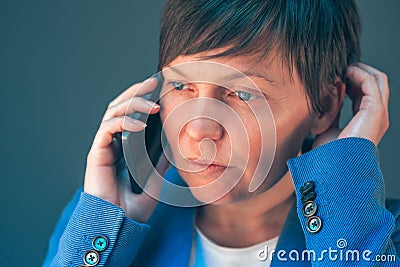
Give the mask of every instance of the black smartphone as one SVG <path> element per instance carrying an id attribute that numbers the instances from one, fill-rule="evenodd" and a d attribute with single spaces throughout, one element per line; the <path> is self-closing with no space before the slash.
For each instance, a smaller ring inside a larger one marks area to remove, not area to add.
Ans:
<path id="1" fill-rule="evenodd" d="M 137 194 L 141 193 L 149 177 L 155 168 L 158 160 L 163 152 L 161 142 L 162 124 L 159 112 L 155 114 L 134 113 L 132 117 L 145 122 L 147 126 L 143 131 L 137 132 L 130 132 L 124 135 L 124 140 L 122 141 L 125 159 L 129 174 L 132 192 Z M 158 73 L 159 74 L 153 75 L 158 79 L 157 87 L 150 93 L 143 96 L 145 99 L 153 101 L 159 104 L 160 93 L 164 82 L 162 75 Z"/>

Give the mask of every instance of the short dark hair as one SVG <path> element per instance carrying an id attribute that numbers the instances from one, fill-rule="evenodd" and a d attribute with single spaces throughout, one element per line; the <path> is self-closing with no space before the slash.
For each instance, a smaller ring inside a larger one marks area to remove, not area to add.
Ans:
<path id="1" fill-rule="evenodd" d="M 258 54 L 262 57 L 267 55 L 274 47 L 278 48 L 292 73 L 292 65 L 296 68 L 301 80 L 305 87 L 307 96 L 313 110 L 322 113 L 330 106 L 325 100 L 330 91 L 330 85 L 334 84 L 339 76 L 342 80 L 347 65 L 360 60 L 360 21 L 356 3 L 352 0 L 180 0 L 167 0 L 161 22 L 159 61 L 159 71 L 180 55 L 187 55 L 224 47 L 230 48 L 209 58 L 233 55 L 247 55 Z"/>

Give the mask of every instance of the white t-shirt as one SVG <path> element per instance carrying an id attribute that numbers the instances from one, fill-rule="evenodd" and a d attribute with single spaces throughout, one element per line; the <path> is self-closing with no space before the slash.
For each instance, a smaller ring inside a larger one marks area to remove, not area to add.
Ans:
<path id="1" fill-rule="evenodd" d="M 218 245 L 209 239 L 195 226 L 195 231 L 191 256 L 191 267 L 262 267 L 270 267 L 271 258 L 269 254 L 265 261 L 259 259 L 260 250 L 264 251 L 260 256 L 265 258 L 266 251 L 270 252 L 276 248 L 278 237 L 274 238 L 252 246 L 243 248 L 231 248 Z"/>

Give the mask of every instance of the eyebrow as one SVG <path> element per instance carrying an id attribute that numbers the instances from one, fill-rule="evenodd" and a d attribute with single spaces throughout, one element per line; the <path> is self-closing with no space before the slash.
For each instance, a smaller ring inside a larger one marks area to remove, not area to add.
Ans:
<path id="1" fill-rule="evenodd" d="M 246 76 L 257 77 L 263 79 L 268 82 L 272 84 L 274 86 L 275 86 L 279 83 L 277 81 L 263 74 L 249 70 L 247 71 L 239 71 L 242 73 Z M 185 73 L 178 69 L 168 65 L 169 66 L 165 66 L 168 68 L 172 71 L 183 77 L 187 77 Z M 241 78 L 243 75 L 239 73 L 237 74 L 233 74 L 224 78 L 229 80 L 234 79 Z"/>
<path id="2" fill-rule="evenodd" d="M 242 73 L 246 76 L 257 77 L 265 80 L 273 85 L 276 85 L 277 83 L 278 82 L 270 77 L 269 77 L 264 74 L 259 73 L 251 71 L 243 71 Z M 240 74 L 234 74 L 227 77 L 230 79 L 240 78 L 243 76 Z"/>

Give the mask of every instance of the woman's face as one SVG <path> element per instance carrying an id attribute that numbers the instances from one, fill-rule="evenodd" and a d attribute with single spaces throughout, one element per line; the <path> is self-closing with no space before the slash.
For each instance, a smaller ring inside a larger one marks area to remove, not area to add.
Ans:
<path id="1" fill-rule="evenodd" d="M 307 105 L 306 94 L 295 70 L 290 77 L 288 68 L 279 60 L 281 57 L 273 52 L 262 61 L 253 56 L 241 56 L 223 57 L 206 60 L 203 58 L 225 50 L 219 49 L 186 56 L 179 56 L 164 68 L 164 88 L 170 88 L 160 100 L 163 128 L 170 145 L 175 164 L 181 176 L 191 189 L 194 196 L 199 200 L 207 203 L 211 201 L 215 204 L 225 204 L 247 199 L 268 189 L 280 179 L 287 170 L 286 163 L 288 159 L 297 155 L 316 115 L 310 113 Z M 184 67 L 174 71 L 174 66 L 184 63 L 200 61 L 225 64 L 246 74 L 261 91 L 252 90 L 249 86 L 223 86 L 212 82 L 217 75 L 221 76 L 221 71 L 208 68 Z M 248 189 L 254 176 L 260 176 L 257 181 L 262 181 L 261 185 L 254 192 Z M 270 155 L 275 148 L 274 158 L 263 158 L 263 153 Z M 204 190 L 195 189 L 212 183 L 214 185 Z M 218 197 L 212 199 L 211 195 Z"/>

